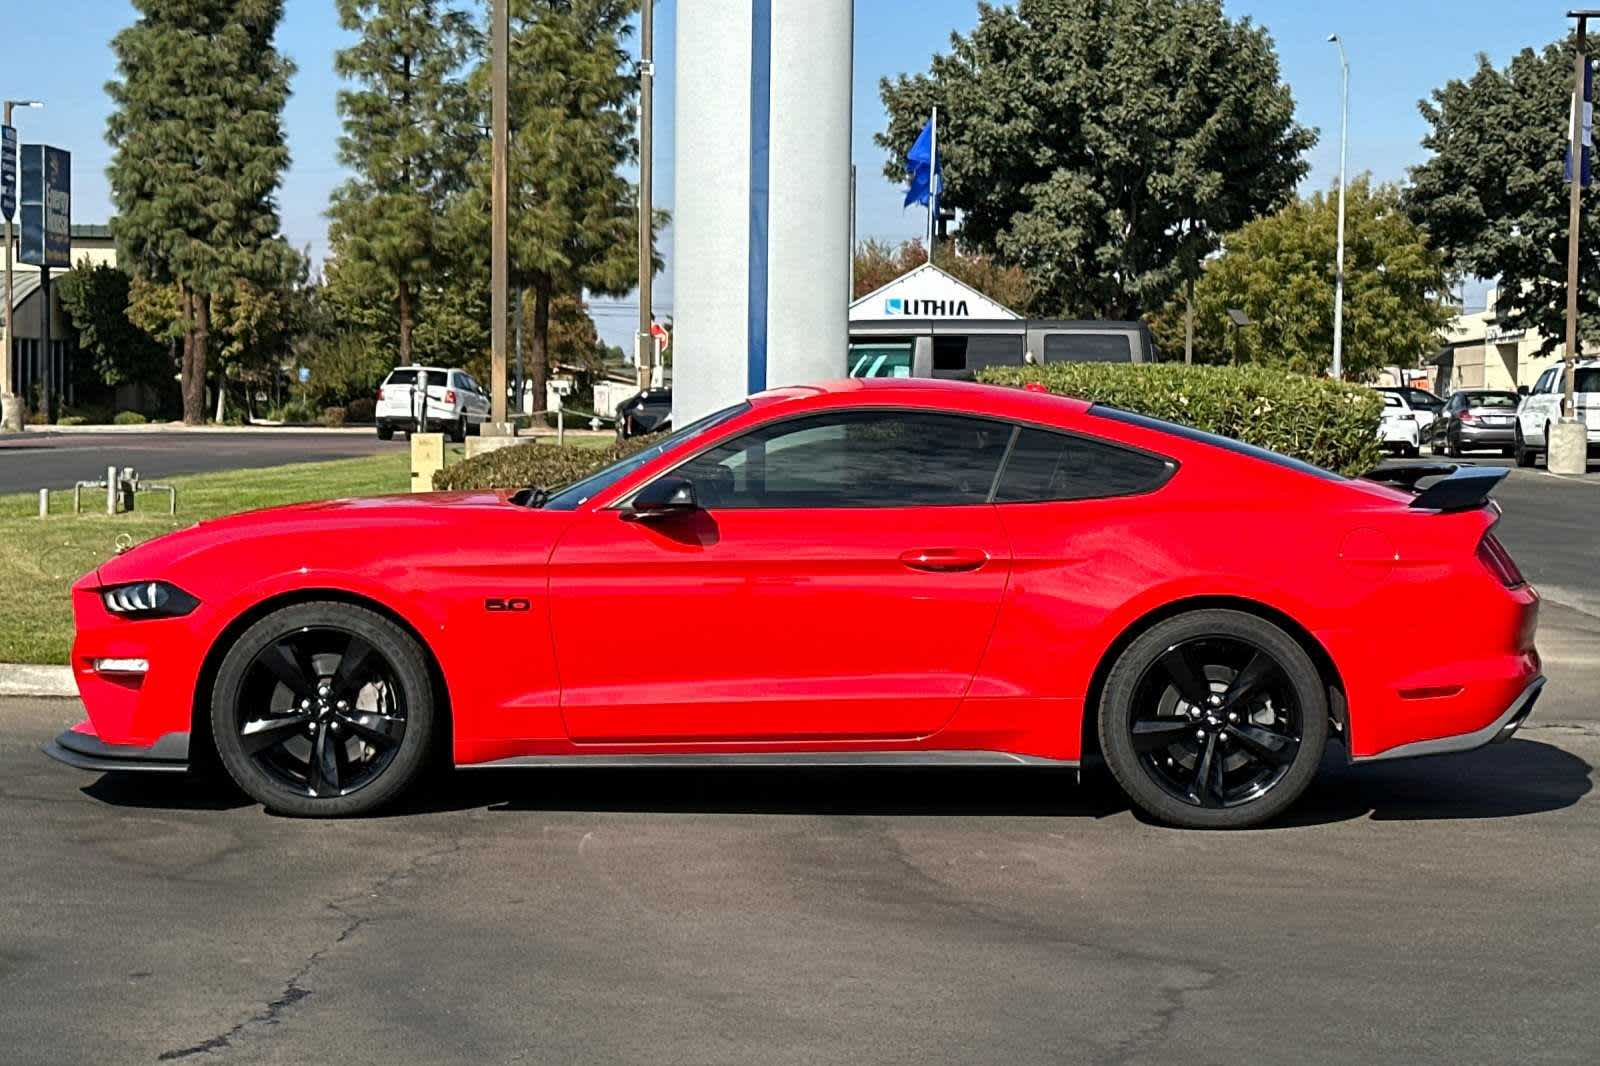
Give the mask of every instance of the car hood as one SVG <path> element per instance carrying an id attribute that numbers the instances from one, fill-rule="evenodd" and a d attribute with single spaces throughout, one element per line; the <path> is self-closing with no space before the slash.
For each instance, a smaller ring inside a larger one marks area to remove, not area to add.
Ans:
<path id="1" fill-rule="evenodd" d="M 320 555 L 329 545 L 338 546 L 337 558 L 353 558 L 364 552 L 382 552 L 392 556 L 412 539 L 407 535 L 422 528 L 447 524 L 463 539 L 497 525 L 491 516 L 516 516 L 524 533 L 532 526 L 545 525 L 566 513 L 533 511 L 509 502 L 509 491 L 471 491 L 338 499 L 285 505 L 205 519 L 192 526 L 143 543 L 121 553 L 99 567 L 97 581 L 106 584 L 164 575 L 197 554 L 224 551 L 239 553 L 244 565 L 263 561 L 263 556 L 279 556 L 285 544 L 315 545 Z"/>

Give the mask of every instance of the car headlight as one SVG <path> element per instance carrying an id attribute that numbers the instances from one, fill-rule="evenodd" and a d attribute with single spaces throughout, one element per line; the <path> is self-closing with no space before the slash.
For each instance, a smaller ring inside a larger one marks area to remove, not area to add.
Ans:
<path id="1" fill-rule="evenodd" d="M 151 581 L 112 586 L 101 590 L 103 604 L 111 614 L 126 617 L 175 617 L 188 614 L 198 606 L 199 601 L 185 591 L 165 582 Z"/>

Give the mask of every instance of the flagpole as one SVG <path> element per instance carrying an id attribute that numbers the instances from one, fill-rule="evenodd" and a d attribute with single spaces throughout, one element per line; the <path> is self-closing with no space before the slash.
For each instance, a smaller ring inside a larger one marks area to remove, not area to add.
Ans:
<path id="1" fill-rule="evenodd" d="M 932 264 L 934 251 L 939 169 L 937 157 L 938 149 L 938 109 L 935 105 L 932 110 L 931 127 L 932 134 L 931 141 L 928 210 L 928 262 Z"/>

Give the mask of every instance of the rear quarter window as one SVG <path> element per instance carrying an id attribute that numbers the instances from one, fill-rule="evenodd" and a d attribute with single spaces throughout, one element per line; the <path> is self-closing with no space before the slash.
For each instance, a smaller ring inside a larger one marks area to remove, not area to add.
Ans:
<path id="1" fill-rule="evenodd" d="M 1036 428 L 1021 428 L 1012 446 L 994 494 L 994 503 L 1012 503 L 1079 500 L 1132 495 L 1151 491 L 1165 482 L 1177 465 L 1170 460 L 1120 446 Z"/>
<path id="2" fill-rule="evenodd" d="M 1349 480 L 1340 474 L 1282 454 L 1237 440 L 1169 421 L 1100 404 L 1093 404 L 1088 414 L 1209 445 L 1328 481 L 1343 482 Z"/>

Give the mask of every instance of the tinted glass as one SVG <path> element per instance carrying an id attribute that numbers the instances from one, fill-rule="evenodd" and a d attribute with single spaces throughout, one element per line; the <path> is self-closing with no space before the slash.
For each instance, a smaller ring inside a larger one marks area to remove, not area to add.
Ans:
<path id="1" fill-rule="evenodd" d="M 1385 393 L 1383 396 L 1385 407 L 1390 408 L 1402 408 L 1401 400 L 1395 395 Z"/>
<path id="2" fill-rule="evenodd" d="M 935 372 L 944 371 L 963 371 L 967 369 L 968 338 L 961 336 L 942 336 L 933 338 L 933 363 L 932 368 Z"/>
<path id="3" fill-rule="evenodd" d="M 1206 444 L 1326 480 L 1337 481 L 1346 480 L 1343 476 L 1297 459 L 1237 440 L 1168 421 L 1099 404 L 1090 407 L 1089 414 L 1166 433 L 1186 439 Z"/>
<path id="4" fill-rule="evenodd" d="M 830 412 L 764 426 L 714 448 L 675 471 L 694 483 L 700 505 L 708 509 L 759 508 L 858 508 L 986 503 L 1013 427 L 1001 423 L 941 414 L 899 411 Z"/>
<path id="5" fill-rule="evenodd" d="M 417 371 L 410 369 L 397 369 L 392 371 L 386 380 L 385 384 L 396 385 L 415 385 L 417 376 Z"/>
<path id="6" fill-rule="evenodd" d="M 1594 368 L 1576 369 L 1574 392 L 1579 393 L 1593 393 L 1600 392 L 1600 369 Z"/>
<path id="7" fill-rule="evenodd" d="M 1167 460 L 1110 445 L 1045 430 L 1022 428 L 1008 458 L 994 498 L 996 503 L 1073 500 L 1128 495 L 1151 490 L 1163 482 L 1172 466 Z"/>
<path id="8" fill-rule="evenodd" d="M 548 510 L 574 510 L 594 495 L 606 489 L 628 474 L 673 448 L 696 437 L 719 424 L 749 409 L 749 403 L 742 402 L 707 416 L 668 436 L 661 442 L 623 459 L 555 493 L 541 506 Z"/>
<path id="9" fill-rule="evenodd" d="M 1443 401 L 1437 397 L 1423 390 L 1413 388 L 1405 390 L 1405 395 L 1413 407 L 1435 412 L 1443 408 Z"/>
<path id="10" fill-rule="evenodd" d="M 1020 334 L 975 334 L 967 337 L 966 364 L 968 369 L 977 370 L 993 365 L 1023 365 L 1024 339 Z"/>
<path id="11" fill-rule="evenodd" d="M 1131 362 L 1133 358 L 1132 338 L 1127 334 L 1087 333 L 1064 334 L 1066 333 L 1047 334 L 1044 340 L 1044 361 L 1078 361 Z"/>
<path id="12" fill-rule="evenodd" d="M 1519 399 L 1514 393 L 1502 392 L 1476 392 L 1463 395 L 1462 406 L 1473 408 L 1516 408 Z"/>

